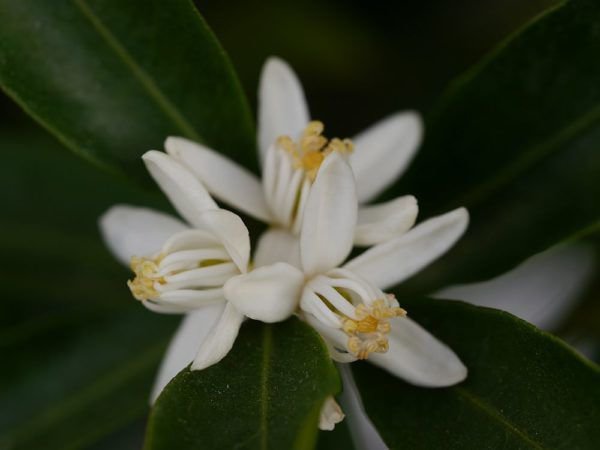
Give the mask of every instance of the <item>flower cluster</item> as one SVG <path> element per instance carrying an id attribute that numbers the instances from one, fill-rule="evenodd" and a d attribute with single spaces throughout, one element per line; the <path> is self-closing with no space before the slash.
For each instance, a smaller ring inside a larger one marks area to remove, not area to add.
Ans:
<path id="1" fill-rule="evenodd" d="M 192 361 L 192 370 L 201 370 L 221 360 L 231 348 L 245 317 L 266 322 L 279 322 L 295 314 L 319 331 L 336 362 L 367 360 L 416 385 L 433 387 L 452 385 L 466 378 L 466 368 L 450 349 L 408 317 L 394 296 L 383 291 L 401 282 L 447 251 L 465 231 L 469 214 L 462 208 L 415 225 L 418 209 L 414 196 L 403 196 L 384 203 L 364 206 L 397 178 L 408 165 L 420 142 L 422 131 L 419 116 L 411 112 L 396 114 L 380 122 L 352 139 L 325 138 L 323 123 L 310 119 L 300 83 L 286 63 L 273 58 L 266 63 L 261 79 L 258 131 L 262 179 L 201 144 L 173 136 L 165 141 L 166 152 L 149 151 L 142 157 L 150 173 L 186 223 L 162 213 L 123 205 L 114 207 L 104 215 L 100 223 L 106 241 L 118 258 L 131 266 L 134 275 L 128 284 L 134 297 L 151 310 L 164 313 L 186 313 L 186 317 L 165 358 L 154 395 L 181 369 Z M 219 207 L 212 197 L 269 225 L 252 253 L 248 230 L 238 215 Z M 330 429 L 344 416 L 332 397 L 323 406 L 320 428 Z M 356 257 L 347 260 L 354 246 L 369 247 Z"/>

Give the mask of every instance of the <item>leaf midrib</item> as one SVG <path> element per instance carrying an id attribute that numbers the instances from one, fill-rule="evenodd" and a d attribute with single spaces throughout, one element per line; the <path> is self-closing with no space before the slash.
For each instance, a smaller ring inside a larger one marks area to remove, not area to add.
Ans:
<path id="1" fill-rule="evenodd" d="M 193 127 L 170 99 L 164 93 L 153 80 L 135 60 L 133 57 L 104 24 L 101 20 L 83 0 L 72 0 L 79 11 L 90 23 L 107 45 L 117 56 L 131 71 L 135 79 L 139 81 L 142 86 L 163 112 L 182 132 L 187 137 L 198 141 L 203 140 Z"/>
<path id="2" fill-rule="evenodd" d="M 501 424 L 511 433 L 519 438 L 534 449 L 540 450 L 544 450 L 544 447 L 536 442 L 527 434 L 518 428 L 505 417 L 496 409 L 492 406 L 486 403 L 477 396 L 472 394 L 469 390 L 463 387 L 455 387 L 453 390 L 462 398 L 467 401 L 477 409 L 494 419 Z"/>
<path id="3" fill-rule="evenodd" d="M 574 139 L 582 132 L 591 127 L 596 123 L 600 122 L 600 104 L 579 116 L 556 133 L 539 143 L 530 147 L 523 152 L 522 156 L 498 172 L 488 180 L 452 201 L 447 203 L 440 211 L 445 211 L 457 205 L 467 205 L 471 207 L 481 203 L 488 197 L 529 169 L 537 163 L 541 163 L 548 158 L 560 148 L 562 144 Z"/>

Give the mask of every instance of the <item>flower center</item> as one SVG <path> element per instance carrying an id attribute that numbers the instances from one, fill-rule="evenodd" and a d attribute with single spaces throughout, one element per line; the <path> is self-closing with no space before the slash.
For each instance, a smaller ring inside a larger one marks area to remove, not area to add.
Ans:
<path id="1" fill-rule="evenodd" d="M 350 154 L 353 150 L 353 143 L 348 139 L 344 139 L 334 138 L 330 140 L 323 136 L 324 126 L 322 122 L 318 121 L 311 121 L 304 130 L 298 142 L 294 142 L 289 136 L 280 136 L 277 140 L 278 146 L 285 150 L 292 156 L 294 168 L 304 170 L 307 178 L 311 181 L 315 179 L 319 169 L 326 156 L 335 151 L 345 154 Z"/>
<path id="2" fill-rule="evenodd" d="M 369 305 L 363 304 L 358 305 L 355 309 L 355 315 L 357 319 L 345 318 L 342 321 L 342 329 L 349 336 L 347 346 L 349 351 L 360 359 L 367 359 L 371 352 L 384 353 L 388 351 L 388 340 L 387 336 L 391 328 L 389 320 L 395 317 L 402 317 L 406 316 L 406 311 L 398 306 L 388 306 L 388 302 L 383 299 L 378 299 Z M 387 294 L 389 296 L 393 299 L 393 295 Z"/>
<path id="3" fill-rule="evenodd" d="M 163 276 L 158 275 L 158 265 L 160 262 L 161 257 L 154 259 L 138 257 L 135 256 L 131 258 L 130 265 L 131 269 L 135 274 L 135 278 L 132 280 L 128 280 L 127 284 L 133 295 L 138 300 L 145 301 L 158 296 L 158 292 L 155 288 L 155 283 L 165 284 L 165 280 Z"/>

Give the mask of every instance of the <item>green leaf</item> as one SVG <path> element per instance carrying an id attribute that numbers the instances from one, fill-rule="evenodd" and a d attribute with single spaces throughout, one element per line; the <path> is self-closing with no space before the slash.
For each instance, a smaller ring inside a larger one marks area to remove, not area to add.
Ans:
<path id="1" fill-rule="evenodd" d="M 72 150 L 105 167 L 139 177 L 142 173 L 141 154 L 151 148 L 161 149 L 166 136 L 178 135 L 201 141 L 233 157 L 254 161 L 254 130 L 247 104 L 231 65 L 212 33 L 189 0 L 136 0 L 125 2 L 114 0 L 62 0 L 51 2 L 0 0 L 0 85 L 24 109 Z"/>
<path id="2" fill-rule="evenodd" d="M 39 128 L 21 128 L 0 131 L 0 146 L 3 150 L 3 163 L 0 167 L 0 184 L 3 192 L 11 193 L 3 198 L 3 213 L 0 219 L 0 245 L 3 257 L 0 263 L 0 271 L 3 275 L 3 299 L 0 303 L 0 350 L 6 370 L 0 371 L 0 447 L 15 449 L 43 448 L 47 449 L 86 448 L 106 440 L 144 419 L 148 410 L 148 397 L 158 364 L 179 318 L 153 314 L 132 299 L 124 283 L 130 274 L 114 260 L 104 246 L 97 230 L 97 217 L 112 203 L 122 201 L 150 205 L 163 205 L 151 196 L 140 193 L 66 152 Z M 143 437 L 143 429 L 137 429 L 138 441 Z M 105 448 L 118 448 L 111 444 Z"/>
<path id="3" fill-rule="evenodd" d="M 317 437 L 319 411 L 326 397 L 337 392 L 340 384 L 337 372 L 321 339 L 311 327 L 294 318 L 283 323 L 271 325 L 251 321 L 244 324 L 232 350 L 220 363 L 201 371 L 191 371 L 186 368 L 167 386 L 155 404 L 149 421 L 145 448 L 149 450 L 205 448 L 217 449 L 221 448 L 294 449 L 313 448 Z"/>
<path id="4" fill-rule="evenodd" d="M 439 265 L 434 265 L 418 280 L 419 292 L 452 282 L 472 281 L 497 275 L 530 256 L 599 221 L 600 211 L 594 201 L 600 191 L 597 181 L 600 159 L 596 150 L 600 141 L 600 61 L 596 56 L 600 51 L 600 3 L 590 0 L 575 0 L 545 16 L 509 39 L 487 58 L 453 84 L 436 109 L 427 119 L 426 141 L 411 170 L 393 191 L 416 194 L 423 218 L 465 205 L 471 213 L 471 224 L 464 242 Z"/>
<path id="5" fill-rule="evenodd" d="M 457 302 L 419 299 L 411 302 L 404 302 L 410 315 L 455 351 L 470 370 L 467 380 L 457 386 L 441 389 L 428 389 L 411 386 L 381 370 L 365 363 L 353 365 L 354 372 L 367 412 L 390 448 L 457 449 L 595 449 L 600 438 L 600 369 L 576 354 L 558 339 L 506 313 Z"/>

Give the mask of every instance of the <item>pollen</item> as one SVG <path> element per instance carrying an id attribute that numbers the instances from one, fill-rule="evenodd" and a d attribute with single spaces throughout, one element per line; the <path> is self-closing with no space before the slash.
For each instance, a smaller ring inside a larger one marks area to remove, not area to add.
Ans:
<path id="1" fill-rule="evenodd" d="M 165 282 L 164 278 L 157 275 L 159 260 L 137 257 L 135 256 L 131 258 L 130 266 L 135 275 L 134 280 L 128 280 L 127 284 L 134 297 L 138 300 L 143 301 L 157 297 L 158 293 L 155 287 L 155 283 L 164 283 Z"/>
<path id="2" fill-rule="evenodd" d="M 348 139 L 344 139 L 334 138 L 330 140 L 323 136 L 324 126 L 322 122 L 318 121 L 311 121 L 304 130 L 298 142 L 294 142 L 289 136 L 280 136 L 277 140 L 277 145 L 292 156 L 294 167 L 304 170 L 308 179 L 313 182 L 321 165 L 325 158 L 331 153 L 336 151 L 342 154 L 350 154 L 353 150 L 353 143 Z"/>
<path id="3" fill-rule="evenodd" d="M 347 349 L 359 359 L 367 359 L 370 353 L 383 353 L 387 352 L 389 345 L 387 336 L 391 330 L 390 319 L 396 317 L 402 317 L 406 316 L 406 310 L 396 306 L 390 307 L 384 299 L 377 299 L 371 305 L 361 304 L 355 308 L 355 313 L 356 319 L 346 318 L 342 320 L 342 329 L 348 336 Z"/>

